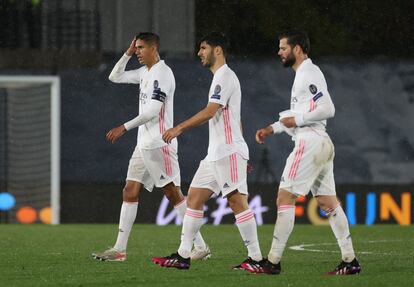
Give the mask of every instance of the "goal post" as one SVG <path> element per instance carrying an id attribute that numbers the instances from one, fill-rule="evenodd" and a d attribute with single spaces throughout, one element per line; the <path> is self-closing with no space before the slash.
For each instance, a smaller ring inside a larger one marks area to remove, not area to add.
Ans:
<path id="1" fill-rule="evenodd" d="M 7 221 L 12 222 L 32 223 L 39 222 L 55 224 L 60 224 L 60 78 L 56 76 L 0 76 L 0 140 L 0 166 L 0 192 L 6 192 L 15 198 L 15 205 L 7 212 L 11 214 Z"/>

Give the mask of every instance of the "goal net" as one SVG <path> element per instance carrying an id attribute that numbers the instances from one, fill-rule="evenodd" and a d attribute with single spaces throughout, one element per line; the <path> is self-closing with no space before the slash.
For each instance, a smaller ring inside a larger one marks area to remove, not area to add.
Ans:
<path id="1" fill-rule="evenodd" d="M 45 76 L 0 76 L 0 193 L 14 199 L 10 205 L 4 204 L 1 212 L 2 222 L 19 223 L 50 223 L 59 224 L 60 196 L 60 82 L 59 77 Z"/>

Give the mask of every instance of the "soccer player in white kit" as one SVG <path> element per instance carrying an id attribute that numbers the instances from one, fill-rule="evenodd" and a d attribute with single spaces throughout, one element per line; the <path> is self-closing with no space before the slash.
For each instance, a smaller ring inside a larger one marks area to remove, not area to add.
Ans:
<path id="1" fill-rule="evenodd" d="M 137 145 L 130 159 L 125 186 L 123 190 L 123 203 L 121 208 L 118 237 L 114 246 L 106 251 L 91 254 L 96 259 L 106 261 L 126 261 L 126 251 L 128 238 L 137 214 L 139 196 L 143 187 L 151 192 L 154 186 L 162 188 L 165 195 L 173 205 L 178 215 L 183 218 L 186 208 L 186 201 L 180 189 L 180 172 L 177 153 L 177 140 L 172 141 L 168 146 L 162 139 L 162 135 L 165 131 L 173 126 L 173 100 L 175 88 L 175 79 L 172 71 L 159 56 L 159 36 L 153 33 L 145 32 L 137 35 L 126 52 L 114 67 L 109 77 L 112 82 L 119 83 L 139 84 L 139 115 L 126 123 L 110 130 L 106 136 L 107 140 L 113 143 L 126 132 L 138 127 Z M 200 233 L 196 233 L 194 242 L 193 259 L 201 259 L 210 256 L 210 251 Z M 127 63 L 135 53 L 142 67 L 135 70 L 125 71 Z"/>
<path id="2" fill-rule="evenodd" d="M 241 90 L 239 81 L 235 73 L 227 66 L 225 55 L 227 47 L 227 40 L 223 33 L 213 32 L 201 39 L 198 55 L 204 67 L 209 68 L 214 75 L 208 95 L 208 103 L 205 108 L 190 118 L 164 133 L 162 138 L 170 144 L 175 138 L 188 129 L 198 126 L 209 121 L 209 144 L 206 158 L 201 161 L 198 169 L 191 183 L 187 201 L 188 207 L 183 221 L 181 243 L 177 252 L 167 257 L 154 257 L 151 261 L 163 267 L 172 267 L 180 269 L 190 269 L 190 255 L 192 239 L 202 226 L 204 214 L 203 208 L 206 201 L 214 194 L 220 194 L 227 199 L 230 207 L 234 212 L 237 225 L 244 243 L 248 250 L 248 258 L 233 268 L 246 270 L 256 268 L 262 260 L 258 239 L 256 223 L 253 213 L 248 206 L 247 173 L 248 147 L 242 135 L 240 118 L 241 100 Z"/>
<path id="3" fill-rule="evenodd" d="M 271 125 L 256 132 L 256 140 L 260 145 L 268 135 L 280 133 L 284 131 L 293 136 L 295 146 L 286 163 L 280 182 L 277 200 L 277 206 L 278 214 L 275 226 L 272 244 L 267 260 L 263 261 L 263 273 L 279 274 L 281 270 L 280 262 L 288 239 L 294 225 L 295 215 L 295 205 L 297 197 L 308 194 L 310 190 L 320 206 L 328 215 L 330 225 L 336 238 L 342 254 L 342 261 L 333 271 L 326 273 L 331 275 L 340 274 L 348 275 L 360 273 L 361 268 L 355 256 L 346 216 L 336 196 L 333 168 L 334 148 L 333 144 L 325 129 L 327 119 L 334 116 L 335 109 L 329 93 L 323 73 L 308 57 L 310 47 L 309 38 L 305 32 L 297 31 L 290 31 L 279 36 L 279 55 L 284 66 L 293 68 L 296 73 L 291 93 L 291 103 L 290 110 L 282 112 L 278 121 Z"/>

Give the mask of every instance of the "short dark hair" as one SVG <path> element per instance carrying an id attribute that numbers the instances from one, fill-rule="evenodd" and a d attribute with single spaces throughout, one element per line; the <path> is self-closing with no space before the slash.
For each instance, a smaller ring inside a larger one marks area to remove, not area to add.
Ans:
<path id="1" fill-rule="evenodd" d="M 216 32 L 214 31 L 209 33 L 200 39 L 199 44 L 199 45 L 203 42 L 205 41 L 207 44 L 213 47 L 217 47 L 218 46 L 222 48 L 224 55 L 226 55 L 229 44 L 228 39 L 225 34 L 221 32 Z"/>
<path id="2" fill-rule="evenodd" d="M 160 39 L 158 35 L 154 33 L 150 32 L 141 32 L 135 36 L 135 40 L 142 40 L 151 45 L 155 45 L 157 48 L 158 51 L 159 49 L 160 43 Z"/>
<path id="3" fill-rule="evenodd" d="M 283 39 L 281 38 L 285 38 L 287 39 L 287 43 L 293 48 L 297 45 L 299 45 L 304 53 L 308 54 L 310 50 L 310 41 L 308 35 L 305 31 L 299 30 L 288 30 L 290 31 L 285 31 L 280 34 L 279 36 L 279 40 Z"/>

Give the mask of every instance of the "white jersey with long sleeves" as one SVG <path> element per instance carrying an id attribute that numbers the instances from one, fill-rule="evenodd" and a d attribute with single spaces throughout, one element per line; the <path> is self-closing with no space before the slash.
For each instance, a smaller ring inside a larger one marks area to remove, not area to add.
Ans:
<path id="1" fill-rule="evenodd" d="M 149 121 L 139 126 L 137 141 L 137 146 L 141 149 L 153 149 L 165 146 L 166 144 L 162 139 L 162 134 L 168 129 L 173 127 L 173 103 L 175 88 L 175 79 L 172 71 L 162 59 L 149 69 L 145 66 L 135 70 L 125 71 L 126 64 L 131 57 L 124 54 L 114 68 L 109 77 L 111 81 L 119 83 L 126 83 L 139 84 L 139 115 L 150 112 L 154 113 Z M 177 151 L 177 140 L 175 139 L 171 142 L 170 147 Z M 129 130 L 130 121 L 124 125 Z"/>
<path id="2" fill-rule="evenodd" d="M 305 59 L 297 69 L 291 93 L 291 100 L 290 111 L 295 115 L 296 125 L 297 125 L 296 132 L 300 131 L 301 127 L 310 127 L 321 131 L 325 131 L 326 123 L 326 119 L 331 117 L 334 115 L 335 109 L 328 90 L 325 78 L 319 67 L 312 63 L 311 59 Z"/>
<path id="3" fill-rule="evenodd" d="M 215 161 L 235 153 L 240 154 L 245 160 L 249 159 L 249 154 L 248 147 L 242 135 L 240 113 L 241 115 L 241 89 L 239 81 L 235 73 L 225 64 L 218 69 L 215 73 L 209 91 L 209 102 L 217 103 L 222 106 L 216 113 L 213 118 L 209 120 L 209 142 L 208 153 L 206 159 L 208 161 Z"/>

